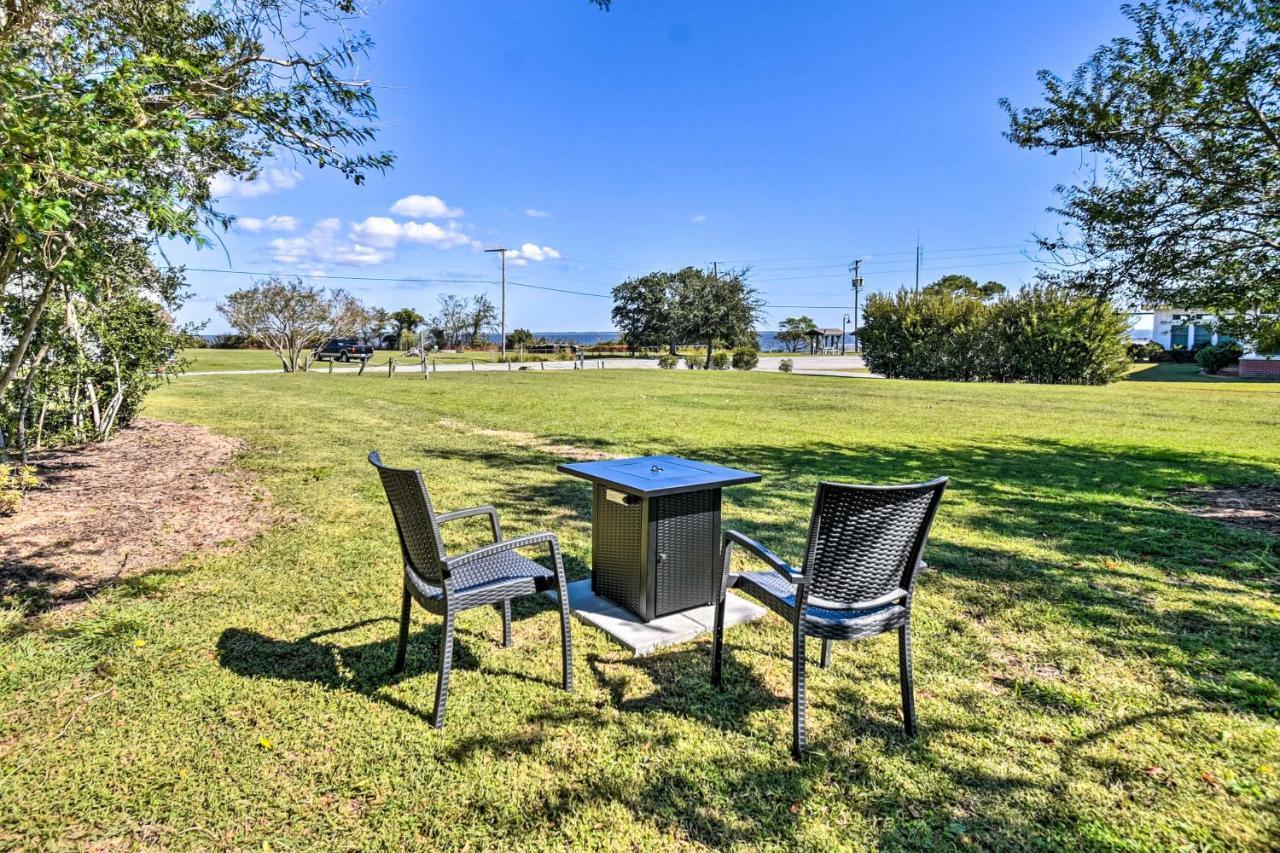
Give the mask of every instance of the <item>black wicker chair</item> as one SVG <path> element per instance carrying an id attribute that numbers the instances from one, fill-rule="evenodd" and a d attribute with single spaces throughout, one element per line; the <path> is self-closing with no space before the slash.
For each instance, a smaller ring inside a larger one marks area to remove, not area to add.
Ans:
<path id="1" fill-rule="evenodd" d="M 915 579 L 932 522 L 947 482 L 945 477 L 926 483 L 896 486 L 864 486 L 820 482 L 814 504 L 804 565 L 798 572 L 761 544 L 733 530 L 724 533 L 722 589 L 715 612 L 712 669 L 713 684 L 721 683 L 725 591 L 731 588 L 756 599 L 790 622 L 793 627 L 793 756 L 800 757 L 806 745 L 805 642 L 808 636 L 822 639 L 821 667 L 829 666 L 832 640 L 862 639 L 898 629 L 900 677 L 905 731 L 913 737 L 917 730 L 912 684 L 910 618 Z M 773 570 L 731 575 L 730 566 L 733 548 L 741 546 Z"/>
<path id="2" fill-rule="evenodd" d="M 404 561 L 403 592 L 398 645 L 393 672 L 403 671 L 407 648 L 412 600 L 444 619 L 433 725 L 443 727 L 453 653 L 454 618 L 461 610 L 488 605 L 498 606 L 502 612 L 504 648 L 512 644 L 511 599 L 554 588 L 557 592 L 560 611 L 562 640 L 563 689 L 572 691 L 572 657 L 568 598 L 563 564 L 557 538 L 552 533 L 542 532 L 503 540 L 496 510 L 488 505 L 436 515 L 419 470 L 387 468 L 376 451 L 369 454 L 369 461 L 377 470 L 392 509 Z M 447 556 L 440 530 L 441 523 L 487 514 L 495 543 L 454 557 Z M 535 544 L 549 546 L 554 572 L 516 552 Z"/>

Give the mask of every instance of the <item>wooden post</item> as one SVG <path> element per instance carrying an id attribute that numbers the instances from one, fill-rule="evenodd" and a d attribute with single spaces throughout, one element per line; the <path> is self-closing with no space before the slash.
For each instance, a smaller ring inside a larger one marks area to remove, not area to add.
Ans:
<path id="1" fill-rule="evenodd" d="M 391 378 L 393 375 L 395 367 L 395 358 L 389 358 L 388 365 L 388 378 Z"/>
<path id="2" fill-rule="evenodd" d="M 472 371 L 474 372 L 476 368 L 474 359 L 470 361 Z"/>
<path id="3" fill-rule="evenodd" d="M 368 363 L 368 359 L 360 359 L 360 365 L 358 371 L 358 376 L 363 374 L 363 372 Z"/>
<path id="4" fill-rule="evenodd" d="M 423 376 L 424 380 L 429 377 L 428 368 L 428 360 L 424 354 L 421 363 L 421 369 Z"/>
<path id="5" fill-rule="evenodd" d="M 546 362 L 541 360 L 540 365 L 540 369 L 544 371 L 545 371 L 545 366 Z"/>
<path id="6" fill-rule="evenodd" d="M 332 358 L 327 360 L 328 366 L 328 373 L 332 375 L 333 369 L 333 362 Z"/>

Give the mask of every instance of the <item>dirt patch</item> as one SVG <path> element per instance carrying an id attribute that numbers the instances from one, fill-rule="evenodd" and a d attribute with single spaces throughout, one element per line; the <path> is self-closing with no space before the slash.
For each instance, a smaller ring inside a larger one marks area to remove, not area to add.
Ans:
<path id="1" fill-rule="evenodd" d="M 1200 487 L 1184 490 L 1182 494 L 1193 499 L 1196 503 L 1184 505 L 1185 510 L 1198 517 L 1215 520 L 1225 524 L 1271 534 L 1280 537 L 1280 486 L 1268 486 L 1258 485 L 1233 487 Z"/>
<path id="2" fill-rule="evenodd" d="M 42 485 L 28 493 L 17 515 L 0 519 L 0 599 L 17 595 L 37 612 L 86 598 L 110 583 L 174 561 L 189 553 L 244 541 L 275 519 L 269 500 L 246 472 L 231 467 L 233 456 L 243 448 L 240 442 L 195 426 L 140 418 L 108 442 L 46 453 L 34 460 Z"/>
<path id="3" fill-rule="evenodd" d="M 481 428 L 465 422 L 451 419 L 441 419 L 436 424 L 442 428 L 471 435 L 482 436 L 551 455 L 578 461 L 594 461 L 610 458 L 609 453 L 568 444 L 554 442 L 533 434 L 515 431 Z"/>

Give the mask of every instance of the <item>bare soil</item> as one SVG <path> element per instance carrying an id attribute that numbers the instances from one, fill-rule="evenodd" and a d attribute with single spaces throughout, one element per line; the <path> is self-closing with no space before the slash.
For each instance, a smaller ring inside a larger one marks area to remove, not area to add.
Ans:
<path id="1" fill-rule="evenodd" d="M 50 451 L 33 460 L 41 485 L 29 492 L 17 514 L 0 520 L 0 600 L 17 596 L 37 612 L 81 601 L 115 581 L 171 564 L 189 553 L 244 542 L 276 518 L 266 494 L 247 473 L 232 466 L 233 457 L 243 448 L 240 442 L 195 426 L 140 418 L 106 443 Z"/>
<path id="2" fill-rule="evenodd" d="M 1195 503 L 1186 506 L 1187 511 L 1199 517 L 1215 520 L 1228 525 L 1254 530 L 1280 537 L 1280 486 L 1255 485 L 1232 487 L 1201 487 L 1189 489 L 1182 493 L 1193 499 Z"/>

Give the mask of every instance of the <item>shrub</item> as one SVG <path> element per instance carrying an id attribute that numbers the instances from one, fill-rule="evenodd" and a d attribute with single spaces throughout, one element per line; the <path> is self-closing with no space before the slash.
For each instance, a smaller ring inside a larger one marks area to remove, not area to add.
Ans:
<path id="1" fill-rule="evenodd" d="M 860 336 L 865 361 L 870 371 L 896 378 L 957 380 L 1020 381 L 1053 384 L 1104 384 L 1118 379 L 1127 370 L 1127 317 L 1108 303 L 1053 287 L 1032 287 L 993 302 L 965 293 L 930 287 L 918 293 L 904 290 L 893 296 L 876 294 L 869 297 Z"/>
<path id="2" fill-rule="evenodd" d="M 942 289 L 926 289 L 917 293 L 903 289 L 895 295 L 873 294 L 868 298 L 859 337 L 866 365 L 873 372 L 897 378 L 969 380 L 981 377 L 980 363 L 985 349 L 983 339 L 990 320 L 990 309 L 982 300 Z"/>
<path id="3" fill-rule="evenodd" d="M 209 344 L 210 348 L 219 349 L 242 349 L 247 348 L 252 344 L 247 336 L 240 334 L 232 333 L 216 334 Z"/>
<path id="4" fill-rule="evenodd" d="M 668 352 L 659 356 L 658 361 L 658 367 L 665 370 L 671 370 L 678 366 L 679 357 Z"/>
<path id="5" fill-rule="evenodd" d="M 686 367 L 691 370 L 701 370 L 704 366 L 703 362 L 699 357 L 685 358 Z"/>
<path id="6" fill-rule="evenodd" d="M 1206 374 L 1217 374 L 1224 368 L 1238 362 L 1242 354 L 1242 350 L 1231 344 L 1206 346 L 1195 350 L 1195 360 Z"/>
<path id="7" fill-rule="evenodd" d="M 735 350 L 732 357 L 732 367 L 736 370 L 749 371 L 755 368 L 759 362 L 759 354 L 757 350 L 746 348 Z"/>
<path id="8" fill-rule="evenodd" d="M 1149 341 L 1142 344 L 1130 344 L 1128 351 L 1132 361 L 1139 362 L 1157 362 L 1162 360 L 1165 353 L 1164 347 L 1155 341 Z"/>
<path id="9" fill-rule="evenodd" d="M 781 372 L 790 373 L 794 370 L 794 361 L 790 358 L 784 358 L 780 360 L 778 368 Z"/>
<path id="10" fill-rule="evenodd" d="M 32 466 L 0 464 L 0 516 L 12 515 L 20 508 L 25 491 L 38 484 Z"/>
<path id="11" fill-rule="evenodd" d="M 716 370 L 729 370 L 732 360 L 732 355 L 727 351 L 721 350 L 713 353 L 711 360 L 711 369 Z"/>

